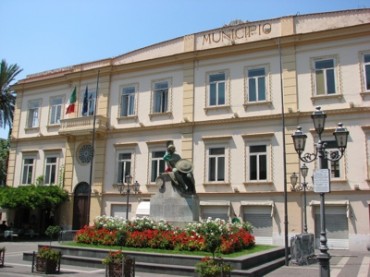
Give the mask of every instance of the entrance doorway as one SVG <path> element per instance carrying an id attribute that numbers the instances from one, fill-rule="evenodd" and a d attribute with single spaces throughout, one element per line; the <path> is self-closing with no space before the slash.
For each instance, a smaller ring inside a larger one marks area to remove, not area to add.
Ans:
<path id="1" fill-rule="evenodd" d="M 89 206 L 89 201 L 90 191 L 89 184 L 85 182 L 80 182 L 76 187 L 74 193 L 73 214 L 73 221 L 72 226 L 73 230 L 78 230 L 89 224 L 88 220 Z"/>

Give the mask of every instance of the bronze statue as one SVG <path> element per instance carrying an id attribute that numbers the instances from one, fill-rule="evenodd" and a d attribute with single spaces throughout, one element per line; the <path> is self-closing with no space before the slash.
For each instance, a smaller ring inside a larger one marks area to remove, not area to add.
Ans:
<path id="1" fill-rule="evenodd" d="M 192 172 L 193 170 L 193 166 L 191 162 L 185 159 L 182 159 L 181 156 L 175 153 L 176 150 L 174 145 L 170 144 L 167 148 L 167 151 L 163 158 L 167 163 L 167 167 L 166 172 L 168 172 L 174 184 L 178 186 L 182 192 L 190 194 L 196 194 L 195 187 L 195 183 Z"/>

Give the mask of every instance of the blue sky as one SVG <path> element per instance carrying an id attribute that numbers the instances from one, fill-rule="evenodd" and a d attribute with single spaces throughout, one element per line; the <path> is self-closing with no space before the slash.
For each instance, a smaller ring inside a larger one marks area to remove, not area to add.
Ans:
<path id="1" fill-rule="evenodd" d="M 10 64 L 18 64 L 23 70 L 16 80 L 24 79 L 27 75 L 57 68 L 113 57 L 156 43 L 178 37 L 220 27 L 236 19 L 252 21 L 275 18 L 283 16 L 362 8 L 370 8 L 370 0 L 266 0 L 262 1 L 242 0 L 139 0 L 133 1 L 124 0 L 0 0 L 0 59 L 4 59 Z M 6 130 L 0 128 L 0 137 L 4 138 L 8 135 Z"/>

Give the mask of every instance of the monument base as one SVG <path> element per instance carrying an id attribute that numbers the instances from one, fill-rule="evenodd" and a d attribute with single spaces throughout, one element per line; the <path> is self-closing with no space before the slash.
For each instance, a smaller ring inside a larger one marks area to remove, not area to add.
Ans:
<path id="1" fill-rule="evenodd" d="M 314 234 L 308 233 L 302 233 L 291 238 L 291 262 L 292 264 L 301 265 L 306 265 L 314 263 L 317 261 L 315 256 L 314 247 L 315 238 L 314 240 Z"/>
<path id="2" fill-rule="evenodd" d="M 195 194 L 187 194 L 183 193 L 181 189 L 174 185 L 170 178 L 169 174 L 161 174 L 157 179 L 157 183 L 160 188 L 158 192 L 153 196 L 151 197 L 150 204 L 150 218 L 156 221 L 163 220 L 172 224 L 176 226 L 182 227 L 188 223 L 193 222 L 199 222 L 199 197 Z"/>

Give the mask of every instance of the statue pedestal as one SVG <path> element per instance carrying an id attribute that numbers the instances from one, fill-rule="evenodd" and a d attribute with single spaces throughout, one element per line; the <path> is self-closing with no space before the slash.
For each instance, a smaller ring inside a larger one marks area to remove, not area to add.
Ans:
<path id="1" fill-rule="evenodd" d="M 158 192 L 151 198 L 150 203 L 150 218 L 156 221 L 163 220 L 172 224 L 180 227 L 184 226 L 188 223 L 193 222 L 199 222 L 199 197 L 195 194 L 185 194 L 178 188 L 172 182 L 169 174 L 163 174 L 157 178 L 157 183 L 160 187 Z"/>
<path id="2" fill-rule="evenodd" d="M 307 265 L 316 262 L 315 254 L 314 249 L 314 244 L 315 240 L 314 238 L 314 234 L 308 233 L 302 233 L 291 238 L 291 263 L 298 265 Z"/>

